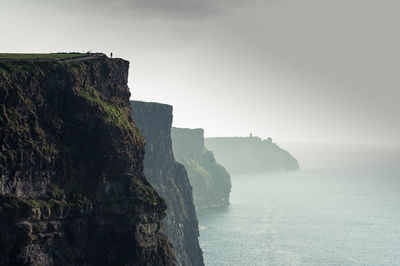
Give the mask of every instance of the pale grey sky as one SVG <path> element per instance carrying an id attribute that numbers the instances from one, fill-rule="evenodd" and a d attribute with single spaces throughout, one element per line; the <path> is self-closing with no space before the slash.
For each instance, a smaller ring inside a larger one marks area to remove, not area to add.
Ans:
<path id="1" fill-rule="evenodd" d="M 270 136 L 279 141 L 304 140 L 347 142 L 400 143 L 400 128 L 398 116 L 400 112 L 399 72 L 400 66 L 399 1 L 391 0 L 374 1 L 370 0 L 201 0 L 74 0 L 66 1 L 44 0 L 2 0 L 0 12 L 1 52 L 26 52 L 91 51 L 111 52 L 131 62 L 130 86 L 133 99 L 168 103 L 174 105 L 174 125 L 184 127 L 203 127 L 207 136 L 258 135 L 265 138 Z"/>

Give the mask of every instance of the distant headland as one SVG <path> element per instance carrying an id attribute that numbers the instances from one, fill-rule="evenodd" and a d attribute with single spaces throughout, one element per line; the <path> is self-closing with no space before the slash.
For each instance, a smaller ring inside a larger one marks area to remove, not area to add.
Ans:
<path id="1" fill-rule="evenodd" d="M 205 143 L 206 147 L 214 152 L 216 159 L 232 174 L 251 173 L 271 171 L 291 171 L 299 169 L 299 163 L 290 153 L 280 147 L 272 141 L 272 138 L 262 139 L 251 134 L 249 137 L 224 137 L 206 138 Z"/>

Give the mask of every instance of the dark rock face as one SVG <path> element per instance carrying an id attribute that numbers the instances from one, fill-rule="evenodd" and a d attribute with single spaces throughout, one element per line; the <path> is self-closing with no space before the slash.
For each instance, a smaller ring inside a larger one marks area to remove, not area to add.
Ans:
<path id="1" fill-rule="evenodd" d="M 129 93 L 127 82 L 129 62 L 119 59 L 107 59 L 104 55 L 96 58 L 74 62 L 14 61 L 0 62 L 0 265 L 172 265 L 174 261 L 173 249 L 167 239 L 161 232 L 161 221 L 165 214 L 166 205 L 164 201 L 146 180 L 143 171 L 144 141 L 130 114 Z"/>
<path id="2" fill-rule="evenodd" d="M 172 134 L 173 150 L 177 161 L 183 164 L 187 170 L 190 182 L 193 188 L 193 196 L 195 205 L 197 209 L 218 207 L 225 207 L 229 205 L 229 196 L 231 189 L 231 182 L 229 173 L 220 165 L 216 161 L 212 152 L 206 149 L 204 145 L 204 133 L 203 129 L 194 129 L 172 128 Z"/>
<path id="3" fill-rule="evenodd" d="M 299 165 L 296 159 L 285 150 L 281 149 L 279 146 L 272 142 L 271 138 L 264 140 L 258 137 L 219 137 L 217 138 L 207 138 L 205 141 L 206 146 L 213 151 L 216 157 L 228 170 L 232 174 L 239 174 L 286 170 L 289 171 L 299 169 Z"/>
<path id="4" fill-rule="evenodd" d="M 144 171 L 147 178 L 152 185 L 167 202 L 167 216 L 163 223 L 163 230 L 173 245 L 177 260 L 177 265 L 204 265 L 201 251 L 198 240 L 198 223 L 193 202 L 192 189 L 184 166 L 176 162 L 174 156 L 172 149 L 171 133 L 172 115 L 172 106 L 163 104 L 131 101 L 132 113 L 136 124 L 141 129 L 146 140 L 144 164 Z"/>

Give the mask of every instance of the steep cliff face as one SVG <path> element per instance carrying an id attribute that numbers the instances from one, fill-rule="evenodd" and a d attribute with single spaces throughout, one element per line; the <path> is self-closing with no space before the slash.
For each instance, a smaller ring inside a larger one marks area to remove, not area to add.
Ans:
<path id="1" fill-rule="evenodd" d="M 200 209 L 203 208 L 224 207 L 229 205 L 229 196 L 231 189 L 231 183 L 229 173 L 220 165 L 216 161 L 212 152 L 206 149 L 204 145 L 204 133 L 203 129 L 194 129 L 172 128 L 172 134 L 173 150 L 177 161 L 183 164 L 187 170 L 190 182 L 193 188 L 193 196 L 196 208 Z"/>
<path id="2" fill-rule="evenodd" d="M 173 245 L 177 260 L 177 265 L 204 265 L 201 251 L 198 240 L 198 223 L 193 202 L 192 189 L 185 168 L 180 164 L 176 162 L 173 154 L 171 136 L 172 114 L 172 106 L 163 104 L 131 101 L 132 113 L 136 124 L 141 129 L 146 140 L 144 164 L 144 171 L 147 178 L 153 186 L 166 201 L 167 205 L 167 216 L 163 224 L 163 230 L 170 240 Z"/>
<path id="3" fill-rule="evenodd" d="M 166 204 L 147 181 L 143 173 L 144 141 L 130 114 L 129 93 L 127 82 L 129 62 L 119 59 L 109 59 L 103 55 L 90 58 L 62 62 L 48 61 L 0 61 L 0 261 L 1 265 L 172 265 L 174 260 L 174 254 L 168 240 L 161 232 L 161 221 L 165 214 Z"/>
<path id="4" fill-rule="evenodd" d="M 299 169 L 299 165 L 296 159 L 285 150 L 282 149 L 270 139 L 264 140 L 258 137 L 219 137 L 217 138 L 207 138 L 205 141 L 206 146 L 213 151 L 217 159 L 227 168 L 230 173 L 235 174 L 254 173 L 258 172 L 287 170 L 288 171 Z"/>

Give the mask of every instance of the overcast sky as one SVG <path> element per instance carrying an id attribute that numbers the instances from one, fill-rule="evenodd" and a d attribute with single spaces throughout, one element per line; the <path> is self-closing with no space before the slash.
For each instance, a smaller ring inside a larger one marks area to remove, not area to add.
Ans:
<path id="1" fill-rule="evenodd" d="M 197 0 L 72 0 L 66 1 L 44 0 L 2 0 L 0 11 L 1 52 L 102 51 L 129 60 L 131 64 L 129 83 L 133 99 L 166 103 L 174 105 L 174 126 L 204 128 L 207 136 L 257 135 L 265 138 L 270 136 L 279 142 L 288 140 L 346 142 L 400 143 L 400 90 L 400 15 L 400 0 Z"/>

